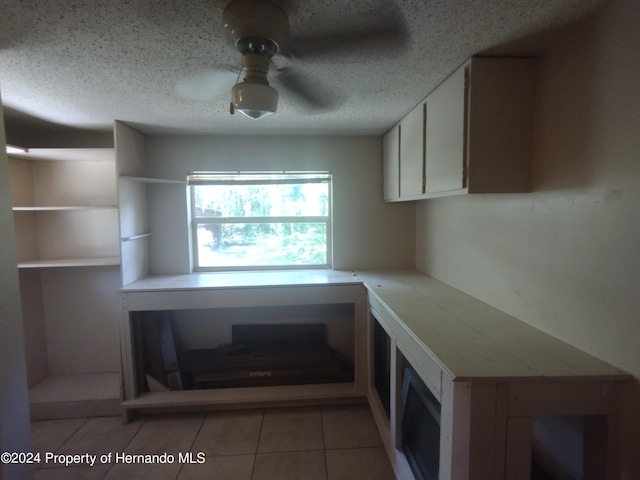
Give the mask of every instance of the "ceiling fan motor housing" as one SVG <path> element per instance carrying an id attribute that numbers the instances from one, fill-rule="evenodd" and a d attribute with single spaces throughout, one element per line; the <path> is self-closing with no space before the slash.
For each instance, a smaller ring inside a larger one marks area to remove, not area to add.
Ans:
<path id="1" fill-rule="evenodd" d="M 279 6 L 268 0 L 232 0 L 223 11 L 223 23 L 235 46 L 240 50 L 243 44 L 242 39 L 251 38 L 260 38 L 267 39 L 274 43 L 278 51 L 282 50 L 288 42 L 290 31 L 287 13 Z"/>

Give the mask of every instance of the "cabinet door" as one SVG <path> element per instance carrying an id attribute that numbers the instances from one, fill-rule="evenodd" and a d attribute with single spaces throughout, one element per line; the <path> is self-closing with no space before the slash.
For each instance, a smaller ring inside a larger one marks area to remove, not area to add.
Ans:
<path id="1" fill-rule="evenodd" d="M 424 139 L 425 131 L 424 102 L 415 107 L 401 122 L 400 149 L 400 197 L 407 197 L 424 193 Z"/>
<path id="2" fill-rule="evenodd" d="M 383 137 L 383 184 L 384 200 L 397 200 L 400 195 L 400 142 L 400 126 L 396 125 Z"/>
<path id="3" fill-rule="evenodd" d="M 426 193 L 434 193 L 465 188 L 464 174 L 466 167 L 466 94 L 465 89 L 467 69 L 462 67 L 450 77 L 427 98 L 426 145 Z"/>

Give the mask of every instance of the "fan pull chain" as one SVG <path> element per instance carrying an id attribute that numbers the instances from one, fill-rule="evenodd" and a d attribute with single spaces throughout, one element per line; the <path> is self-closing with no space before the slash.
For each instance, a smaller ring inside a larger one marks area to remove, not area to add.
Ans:
<path id="1" fill-rule="evenodd" d="M 234 105 L 233 102 L 233 98 L 230 103 L 230 107 L 229 110 L 231 115 L 234 115 L 235 111 Z M 240 70 L 237 77 L 235 82 L 234 85 L 237 84 L 240 77 L 245 67 L 243 66 Z"/>

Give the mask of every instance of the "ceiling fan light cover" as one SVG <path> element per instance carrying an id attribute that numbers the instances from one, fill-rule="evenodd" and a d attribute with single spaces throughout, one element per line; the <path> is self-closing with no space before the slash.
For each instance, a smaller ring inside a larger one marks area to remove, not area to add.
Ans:
<path id="1" fill-rule="evenodd" d="M 245 81 L 235 85 L 232 90 L 233 105 L 236 110 L 253 119 L 259 119 L 270 115 L 276 112 L 279 95 L 278 92 L 267 84 Z"/>

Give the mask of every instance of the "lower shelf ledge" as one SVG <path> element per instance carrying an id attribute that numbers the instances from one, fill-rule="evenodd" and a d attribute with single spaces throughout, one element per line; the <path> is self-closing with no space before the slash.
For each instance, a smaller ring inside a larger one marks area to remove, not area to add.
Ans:
<path id="1" fill-rule="evenodd" d="M 89 258 L 49 259 L 31 260 L 18 263 L 18 268 L 49 268 L 72 267 L 88 267 L 111 266 L 116 266 L 120 265 L 120 257 L 91 257 Z"/>
<path id="2" fill-rule="evenodd" d="M 36 420 L 122 415 L 120 392 L 120 373 L 93 373 L 87 374 L 51 375 L 29 389 L 29 401 L 31 420 Z"/>
<path id="3" fill-rule="evenodd" d="M 124 401 L 121 406 L 127 409 L 142 409 L 188 407 L 199 407 L 226 408 L 271 405 L 293 403 L 321 403 L 329 401 L 337 401 L 362 400 L 366 398 L 366 392 L 360 392 L 356 390 L 354 383 L 335 383 L 333 384 L 322 384 L 277 386 L 232 388 L 176 391 L 145 393 L 135 399 Z"/>

